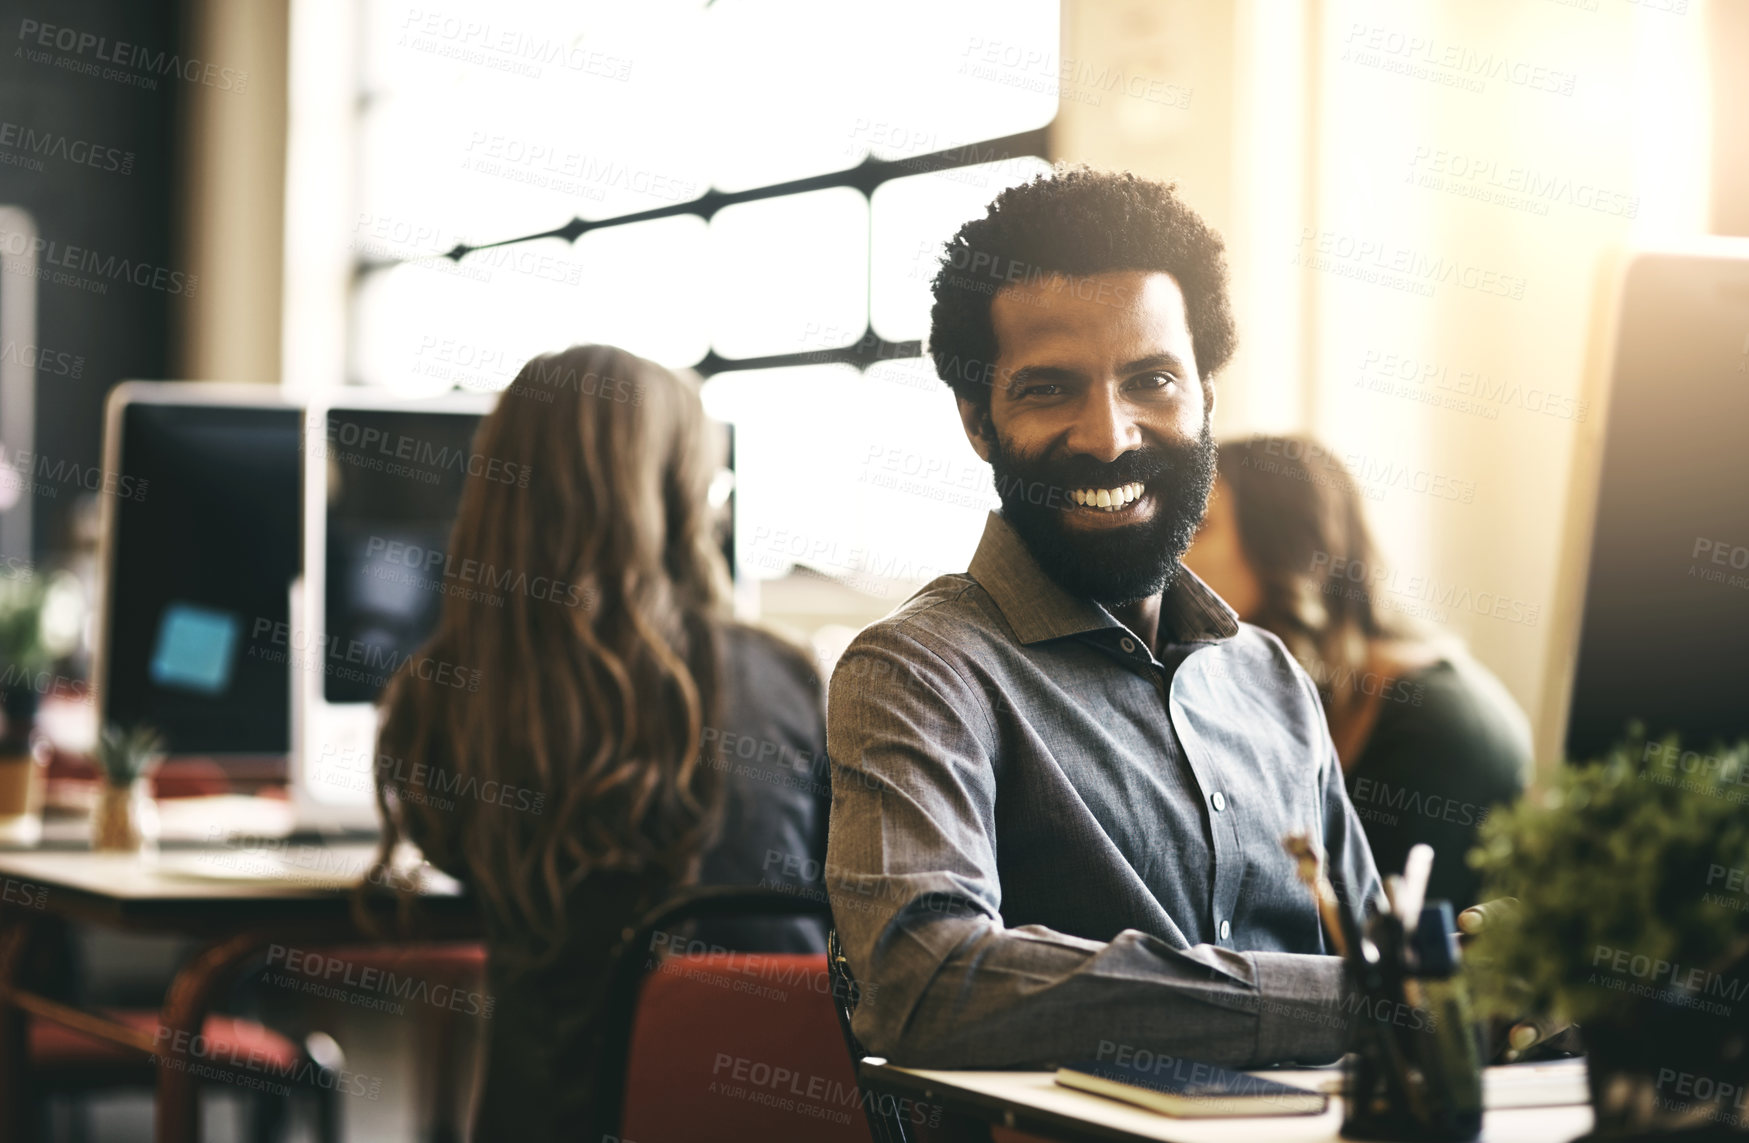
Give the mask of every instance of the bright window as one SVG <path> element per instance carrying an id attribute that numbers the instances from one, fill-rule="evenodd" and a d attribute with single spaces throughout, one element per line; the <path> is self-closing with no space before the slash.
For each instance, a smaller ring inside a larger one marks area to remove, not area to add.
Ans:
<path id="1" fill-rule="evenodd" d="M 355 209 L 347 214 L 352 283 L 344 317 L 347 381 L 412 393 L 503 388 L 530 355 L 582 341 L 611 342 L 664 363 L 707 373 L 711 409 L 736 425 L 738 546 L 746 573 L 764 579 L 804 565 L 881 596 L 964 563 L 993 499 L 986 470 L 965 443 L 950 395 L 917 354 L 928 327 L 929 285 L 940 244 L 1000 190 L 1044 170 L 1042 128 L 1056 115 L 1057 0 L 924 0 L 831 4 L 802 0 L 646 1 L 637 5 L 546 0 L 494 4 L 489 16 L 372 0 L 356 27 Z M 444 259 L 445 251 L 559 229 L 576 217 L 588 225 L 576 243 L 548 237 Z"/>

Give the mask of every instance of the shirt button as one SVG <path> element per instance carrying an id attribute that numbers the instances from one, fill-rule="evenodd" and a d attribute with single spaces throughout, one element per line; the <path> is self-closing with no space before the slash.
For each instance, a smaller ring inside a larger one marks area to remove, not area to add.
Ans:
<path id="1" fill-rule="evenodd" d="M 1121 640 L 1121 647 L 1127 653 L 1133 653 L 1136 648 L 1136 643 L 1131 639 L 1126 637 Z"/>
<path id="2" fill-rule="evenodd" d="M 1224 920 L 1220 922 L 1219 931 L 1220 939 L 1224 941 L 1230 939 L 1231 931 L 1230 921 Z"/>
<path id="3" fill-rule="evenodd" d="M 1216 812 L 1220 812 L 1224 811 L 1226 804 L 1226 800 L 1222 792 L 1216 790 L 1211 797 L 1211 801 L 1213 808 Z"/>

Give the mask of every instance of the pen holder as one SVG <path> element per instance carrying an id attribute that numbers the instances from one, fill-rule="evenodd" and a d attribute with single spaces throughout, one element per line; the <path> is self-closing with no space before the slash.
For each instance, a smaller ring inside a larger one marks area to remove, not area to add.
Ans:
<path id="1" fill-rule="evenodd" d="M 1399 919 L 1386 913 L 1376 917 L 1369 929 L 1370 954 L 1350 963 L 1347 1002 L 1353 1022 L 1350 1054 L 1346 1057 L 1343 1088 L 1345 1115 L 1341 1133 L 1346 1138 L 1462 1143 L 1479 1138 L 1482 1125 L 1482 1030 L 1473 1013 L 1457 963 L 1451 907 L 1436 901 L 1423 910 L 1411 950 Z"/>

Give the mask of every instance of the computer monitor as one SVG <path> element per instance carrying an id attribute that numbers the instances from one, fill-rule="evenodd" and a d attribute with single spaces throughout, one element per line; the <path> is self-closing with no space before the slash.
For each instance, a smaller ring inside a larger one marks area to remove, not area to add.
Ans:
<path id="1" fill-rule="evenodd" d="M 296 742 L 292 787 L 300 822 L 355 829 L 375 825 L 374 777 L 377 712 L 373 704 L 392 675 L 416 655 L 435 627 L 446 593 L 475 587 L 446 567 L 445 550 L 464 484 L 470 475 L 506 470 L 505 460 L 477 455 L 472 442 L 480 419 L 495 404 L 495 394 L 456 394 L 420 399 L 353 395 L 309 406 L 304 418 L 305 444 L 303 539 L 304 588 L 290 639 L 299 644 L 303 669 L 296 672 Z M 467 672 L 467 664 L 437 664 L 432 671 Z"/>
<path id="2" fill-rule="evenodd" d="M 101 587 L 92 676 L 100 725 L 150 725 L 163 734 L 172 755 L 284 760 L 291 745 L 289 663 L 270 653 L 269 635 L 289 623 L 291 585 L 300 572 L 300 413 L 274 386 L 192 382 L 125 382 L 111 391 L 106 408 L 99 564 Z"/>
<path id="3" fill-rule="evenodd" d="M 1678 731 L 1684 746 L 1705 752 L 1717 738 L 1732 742 L 1749 732 L 1749 713 L 1742 704 L 1743 666 L 1749 659 L 1749 452 L 1741 441 L 1749 419 L 1749 241 L 1711 240 L 1686 250 L 1637 252 L 1624 265 L 1608 367 L 1608 408 L 1565 740 L 1568 759 L 1595 759 L 1622 738 L 1629 719 L 1642 720 L 1653 737 Z"/>

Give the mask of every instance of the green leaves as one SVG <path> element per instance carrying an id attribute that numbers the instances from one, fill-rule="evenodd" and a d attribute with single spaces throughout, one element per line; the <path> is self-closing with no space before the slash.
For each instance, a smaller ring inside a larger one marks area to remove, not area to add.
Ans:
<path id="1" fill-rule="evenodd" d="M 34 674 L 71 651 L 77 644 L 86 609 L 83 590 L 74 574 L 63 570 L 44 577 L 27 565 L 14 566 L 10 561 L 0 573 L 0 667 Z"/>
<path id="2" fill-rule="evenodd" d="M 46 660 L 40 636 L 40 620 L 46 589 L 42 579 L 32 574 L 0 576 L 0 666 L 14 666 L 31 672 L 39 669 Z"/>
<path id="3" fill-rule="evenodd" d="M 1495 813 L 1482 828 L 1469 860 L 1484 876 L 1484 898 L 1515 896 L 1522 904 L 1512 923 L 1486 928 L 1469 947 L 1479 1001 L 1495 1015 L 1517 1017 L 1529 1007 L 1583 1023 L 1647 997 L 1687 1005 L 1708 996 L 1741 1001 L 1749 941 L 1749 742 L 1705 753 L 1680 750 L 1675 737 L 1649 743 L 1635 726 L 1628 739 L 1598 763 L 1564 767 L 1550 790 Z"/>
<path id="4" fill-rule="evenodd" d="M 111 786 L 126 786 L 149 773 L 163 757 L 165 746 L 164 738 L 153 728 L 143 724 L 126 729 L 112 723 L 101 732 L 95 753 L 97 762 Z"/>

